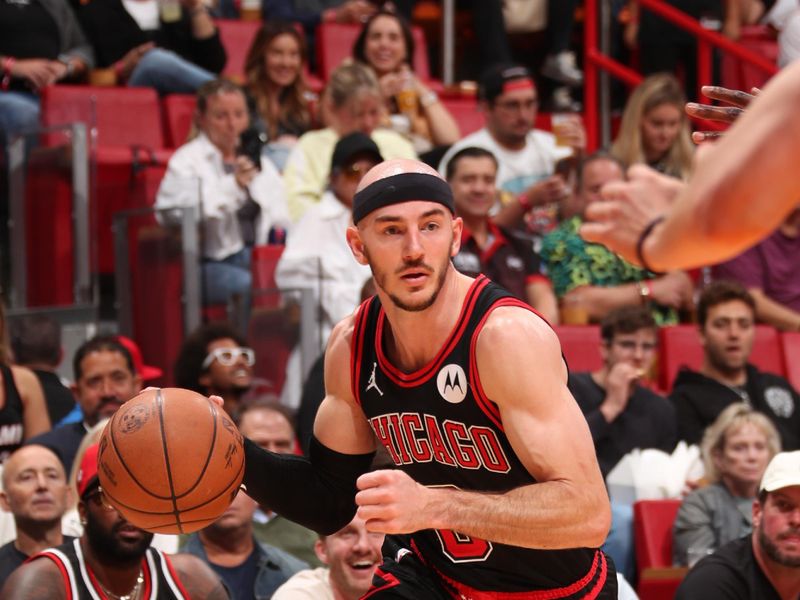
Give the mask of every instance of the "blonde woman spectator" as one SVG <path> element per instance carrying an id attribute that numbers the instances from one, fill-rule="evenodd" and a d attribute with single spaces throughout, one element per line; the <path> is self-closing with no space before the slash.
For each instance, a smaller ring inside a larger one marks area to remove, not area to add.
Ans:
<path id="1" fill-rule="evenodd" d="M 634 91 L 626 105 L 618 135 L 611 148 L 612 153 L 627 166 L 642 163 L 673 177 L 687 179 L 690 171 L 693 153 L 688 120 L 683 108 L 686 101 L 681 85 L 672 74 L 660 73 L 647 77 Z"/>
<path id="2" fill-rule="evenodd" d="M 340 137 L 358 131 L 369 135 L 377 145 L 385 160 L 400 158 L 415 158 L 415 152 L 411 143 L 398 133 L 379 127 L 386 114 L 383 99 L 378 82 L 371 70 L 357 63 L 349 63 L 339 67 L 332 74 L 322 100 L 323 115 L 328 126 L 324 129 L 307 132 L 300 138 L 289 156 L 284 173 L 290 215 L 294 221 L 298 221 L 309 207 L 319 202 L 329 180 L 331 160 L 336 143 Z"/>
<path id="3" fill-rule="evenodd" d="M 699 557 L 749 533 L 752 529 L 752 504 L 758 492 L 759 483 L 769 462 L 781 449 L 778 432 L 767 417 L 743 403 L 735 403 L 726 408 L 706 430 L 701 445 L 706 477 L 710 484 L 687 495 L 680 508 L 673 527 L 673 563 L 685 566 L 690 552 Z"/>

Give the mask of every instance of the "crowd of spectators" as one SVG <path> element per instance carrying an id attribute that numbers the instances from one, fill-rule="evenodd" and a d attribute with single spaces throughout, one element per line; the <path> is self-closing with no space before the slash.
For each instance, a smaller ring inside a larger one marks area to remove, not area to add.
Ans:
<path id="1" fill-rule="evenodd" d="M 303 453 L 314 412 L 324 394 L 320 359 L 305 382 L 294 350 L 281 396 L 264 394 L 253 371 L 257 361 L 273 361 L 247 345 L 253 307 L 252 251 L 278 238 L 286 242 L 274 276 L 288 303 L 294 290 L 309 290 L 316 302 L 321 347 L 335 324 L 358 306 L 371 279 L 368 268 L 354 260 L 346 238 L 355 190 L 366 172 L 385 159 L 420 157 L 436 165 L 451 187 L 464 229 L 453 263 L 463 274 L 489 276 L 554 324 L 600 324 L 599 369 L 569 374 L 569 387 L 588 423 L 604 478 L 635 448 L 672 452 L 679 440 L 700 446 L 705 472 L 704 485 L 692 480 L 674 526 L 674 561 L 677 566 L 758 531 L 781 489 L 760 483 L 770 461 L 782 450 L 800 449 L 800 395 L 782 376 L 758 370 L 750 361 L 757 321 L 787 332 L 800 330 L 800 271 L 794 254 L 800 239 L 800 207 L 765 242 L 704 273 L 650 273 L 577 235 L 587 206 L 598 200 L 604 184 L 625 179 L 627 169 L 645 164 L 678 181 L 687 179 L 694 161 L 684 89 L 694 89 L 691 69 L 684 69 L 683 83 L 671 73 L 695 43 L 656 23 L 648 11 L 634 11 L 625 39 L 637 41 L 646 78 L 629 96 L 612 146 L 587 155 L 586 133 L 579 114 L 562 119 L 552 133 L 535 127 L 541 98 L 536 76 L 500 46 L 501 57 L 480 76 L 477 99 L 486 126 L 466 137 L 436 91 L 413 71 L 414 41 L 403 2 L 397 10 L 364 2 L 262 2 L 267 20 L 249 48 L 242 85 L 218 77 L 227 57 L 209 8 L 202 0 L 180 0 L 169 15 L 156 0 L 90 0 L 71 7 L 59 0 L 0 3 L 0 134 L 8 135 L 38 126 L 38 91 L 54 82 L 78 80 L 97 66 L 119 84 L 153 87 L 161 94 L 195 93 L 197 102 L 192 137 L 172 155 L 155 199 L 162 225 L 177 224 L 181 208 L 198 208 L 203 304 L 227 306 L 227 321 L 204 324 L 187 336 L 174 362 L 173 380 L 178 386 L 221 397 L 243 434 L 274 453 Z M 77 539 L 85 533 L 67 509 L 90 506 L 90 488 L 71 489 L 68 476 L 86 458 L 87 435 L 161 372 L 145 365 L 135 342 L 118 336 L 99 336 L 85 342 L 73 356 L 73 383 L 68 388 L 54 373 L 62 358 L 56 323 L 31 316 L 7 324 L 0 312 L 0 464 L 4 464 L 0 504 L 17 528 L 0 526 L 0 581 L 30 555 L 72 539 L 62 534 L 62 518 Z M 358 518 L 336 534 L 323 537 L 292 523 L 240 492 L 229 510 L 213 525 L 179 542 L 182 550 L 203 560 L 236 597 L 359 599 L 380 562 L 383 537 L 369 532 Z M 362 23 L 350 59 L 334 71 L 318 98 L 304 80 L 312 51 L 301 29 L 275 15 L 301 22 L 307 32 L 318 22 Z M 681 369 L 666 391 L 653 383 L 660 326 L 695 322 L 704 357 L 700 370 Z M 541 74 L 566 86 L 580 86 L 583 76 L 569 53 L 574 2 L 548 2 L 553 12 Z M 630 506 L 615 505 L 613 530 L 606 547 L 622 575 L 635 579 Z M 690 12 L 718 22 L 728 37 L 769 8 L 758 2 L 730 2 L 706 10 L 694 3 Z M 53 496 L 46 512 L 32 505 L 33 494 Z M 224 1 L 212 9 L 230 17 L 238 7 Z"/>

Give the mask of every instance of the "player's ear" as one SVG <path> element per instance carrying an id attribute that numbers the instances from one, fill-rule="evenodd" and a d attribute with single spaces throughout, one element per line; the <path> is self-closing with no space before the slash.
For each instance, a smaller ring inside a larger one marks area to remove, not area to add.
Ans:
<path id="1" fill-rule="evenodd" d="M 455 257 L 458 253 L 460 249 L 460 245 L 462 236 L 463 226 L 463 221 L 461 217 L 454 217 L 452 220 L 452 226 L 453 238 L 451 244 L 451 251 L 450 253 L 451 257 Z"/>
<path id="2" fill-rule="evenodd" d="M 328 565 L 328 558 L 327 549 L 325 543 L 323 539 L 318 538 L 315 542 L 314 546 L 314 550 L 317 557 L 323 564 Z"/>
<path id="3" fill-rule="evenodd" d="M 364 247 L 363 241 L 357 226 L 349 226 L 346 232 L 346 239 L 353 255 L 359 264 L 366 265 L 368 264 L 367 256 Z"/>
<path id="4" fill-rule="evenodd" d="M 6 512 L 11 512 L 11 508 L 8 502 L 8 499 L 6 493 L 0 490 L 0 509 Z"/>

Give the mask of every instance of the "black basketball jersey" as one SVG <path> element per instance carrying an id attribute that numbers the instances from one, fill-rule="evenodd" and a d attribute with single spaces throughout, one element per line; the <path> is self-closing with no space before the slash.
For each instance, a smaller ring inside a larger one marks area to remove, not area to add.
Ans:
<path id="1" fill-rule="evenodd" d="M 72 541 L 43 551 L 28 560 L 34 560 L 44 557 L 54 560 L 63 577 L 68 600 L 107 600 L 107 596 L 103 591 L 94 574 L 87 565 L 78 538 Z M 143 588 L 138 597 L 147 600 L 190 600 L 190 597 L 179 580 L 166 554 L 150 546 L 142 560 Z"/>
<path id="2" fill-rule="evenodd" d="M 22 445 L 24 432 L 23 417 L 23 406 L 21 396 L 15 382 L 11 368 L 5 365 L 0 365 L 0 370 L 2 374 L 4 403 L 0 411 L 0 465 L 4 462 L 12 453 Z"/>
<path id="3" fill-rule="evenodd" d="M 377 296 L 367 300 L 357 312 L 353 337 L 352 373 L 353 393 L 378 438 L 396 465 L 418 482 L 428 486 L 450 486 L 472 491 L 500 492 L 536 482 L 517 457 L 505 435 L 498 408 L 483 392 L 475 360 L 476 341 L 484 323 L 494 308 L 505 306 L 529 307 L 483 276 L 479 276 L 469 289 L 453 331 L 435 358 L 413 374 L 403 372 L 389 362 L 384 350 L 386 328 L 390 327 Z M 595 549 L 533 550 L 472 538 L 453 531 L 425 530 L 411 535 L 413 546 L 423 560 L 439 574 L 446 587 L 456 591 L 459 583 L 481 590 L 518 592 L 536 590 L 558 590 L 568 592 L 565 597 L 578 597 L 605 579 L 605 558 Z"/>

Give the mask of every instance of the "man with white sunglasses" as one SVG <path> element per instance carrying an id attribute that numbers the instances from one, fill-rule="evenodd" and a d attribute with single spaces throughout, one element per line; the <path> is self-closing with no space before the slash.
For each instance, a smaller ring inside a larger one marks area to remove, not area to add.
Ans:
<path id="1" fill-rule="evenodd" d="M 229 323 L 216 322 L 200 326 L 185 340 L 174 366 L 174 377 L 177 386 L 193 390 L 205 395 L 217 395 L 224 399 L 224 408 L 230 415 L 238 408 L 244 395 L 250 390 L 254 380 L 253 369 L 255 362 L 255 353 L 253 349 L 246 346 L 246 342 Z"/>

